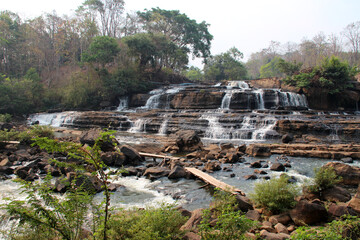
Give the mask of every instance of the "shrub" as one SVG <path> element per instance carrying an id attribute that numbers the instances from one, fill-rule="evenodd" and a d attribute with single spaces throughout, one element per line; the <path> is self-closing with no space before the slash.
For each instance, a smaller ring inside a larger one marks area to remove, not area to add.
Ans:
<path id="1" fill-rule="evenodd" d="M 3 142 L 9 141 L 13 141 L 18 139 L 19 132 L 18 132 L 13 129 L 9 130 L 5 129 L 6 130 L 0 130 L 0 141 L 5 141 Z"/>
<path id="2" fill-rule="evenodd" d="M 107 239 L 108 225 L 110 214 L 110 193 L 108 187 L 108 176 L 104 170 L 106 166 L 101 160 L 100 153 L 101 153 L 99 144 L 106 139 L 111 138 L 112 132 L 104 132 L 96 140 L 93 147 L 85 146 L 76 143 L 66 142 L 61 142 L 44 137 L 34 139 L 34 143 L 41 148 L 53 153 L 56 152 L 67 153 L 70 157 L 84 161 L 94 169 L 93 173 L 98 175 L 101 182 L 104 196 L 104 202 L 99 206 L 92 205 L 92 196 L 88 192 L 85 185 L 81 186 L 76 185 L 77 177 L 71 183 L 65 198 L 52 193 L 51 177 L 49 173 L 43 182 L 29 182 L 21 181 L 25 193 L 27 193 L 27 201 L 22 201 L 15 200 L 1 207 L 6 210 L 9 216 L 14 219 L 18 219 L 20 224 L 20 231 L 25 234 L 25 240 L 27 233 L 32 234 L 34 229 L 43 228 L 46 233 L 59 235 L 65 239 L 81 239 L 80 235 L 91 205 L 97 211 L 92 214 L 93 233 L 97 238 Z M 70 164 L 53 160 L 54 163 L 61 167 L 72 167 L 81 179 L 85 170 L 83 165 Z M 31 130 L 38 135 L 50 134 L 42 128 L 35 127 Z M 28 232 L 29 226 L 31 230 Z"/>
<path id="3" fill-rule="evenodd" d="M 122 211 L 112 216 L 110 226 L 110 239 L 137 239 L 141 240 L 160 239 L 182 239 L 185 232 L 178 230 L 186 222 L 186 217 L 182 216 L 180 212 L 171 205 L 163 205 L 159 208 L 152 208 L 152 207 L 142 210 L 141 209 L 129 211 Z"/>
<path id="4" fill-rule="evenodd" d="M 0 122 L 9 123 L 11 121 L 12 117 L 10 114 L 0 114 Z"/>
<path id="5" fill-rule="evenodd" d="M 30 183 L 23 181 L 21 181 L 23 192 L 27 194 L 26 202 L 17 200 L 12 201 L 3 207 L 12 218 L 19 219 L 17 230 L 19 239 L 22 235 L 26 239 L 32 238 L 33 233 L 32 229 L 38 231 L 41 229 L 43 235 L 48 236 L 53 236 L 60 235 L 65 239 L 79 239 L 85 219 L 89 205 L 93 197 L 85 192 L 87 191 L 78 190 L 73 186 L 70 192 L 67 193 L 64 200 L 61 196 L 52 194 L 50 186 L 51 176 L 48 176 L 43 183 Z"/>
<path id="6" fill-rule="evenodd" d="M 42 138 L 47 137 L 45 138 L 53 139 L 54 137 L 54 131 L 52 127 L 48 126 L 47 126 L 36 125 L 32 126 L 27 130 L 19 133 L 17 139 L 18 140 L 21 142 L 30 144 L 35 138 Z"/>
<path id="7" fill-rule="evenodd" d="M 245 239 L 244 233 L 257 224 L 255 222 L 245 217 L 245 216 L 242 212 L 237 210 L 237 201 L 235 196 L 230 194 L 226 192 L 216 191 L 214 196 L 214 200 L 212 203 L 212 208 L 204 210 L 201 223 L 199 226 L 199 231 L 201 236 L 203 240 L 212 239 L 220 240 L 235 239 Z M 213 220 L 217 219 L 214 227 L 213 225 Z"/>
<path id="8" fill-rule="evenodd" d="M 299 193 L 299 188 L 295 185 L 288 182 L 288 176 L 281 176 L 278 178 L 274 178 L 268 181 L 264 180 L 261 182 L 255 185 L 254 189 L 254 193 L 250 194 L 251 199 L 257 206 L 263 207 L 272 212 L 275 213 L 283 212 L 284 211 L 295 206 L 296 202 L 294 199 Z"/>
<path id="9" fill-rule="evenodd" d="M 337 176 L 336 172 L 335 171 L 332 167 L 320 167 L 322 168 L 318 168 L 314 169 L 315 175 L 314 180 L 314 184 L 308 186 L 309 191 L 312 192 L 320 192 L 326 189 L 333 187 L 333 186 L 341 181 L 341 177 Z"/>
<path id="10" fill-rule="evenodd" d="M 339 220 L 335 220 L 328 224 L 328 226 L 324 227 L 311 228 L 309 227 L 302 227 L 298 228 L 294 234 L 292 234 L 291 239 L 314 240 L 339 240 L 346 239 L 344 240 L 360 239 L 360 218 L 353 216 L 345 215 Z"/>

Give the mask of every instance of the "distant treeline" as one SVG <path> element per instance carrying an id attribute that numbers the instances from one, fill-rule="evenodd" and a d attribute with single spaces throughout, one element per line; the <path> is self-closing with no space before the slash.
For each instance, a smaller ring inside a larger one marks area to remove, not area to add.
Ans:
<path id="1" fill-rule="evenodd" d="M 303 40 L 300 44 L 290 43 L 283 45 L 272 41 L 269 47 L 251 55 L 247 63 L 242 62 L 243 54 L 234 46 L 226 52 L 212 56 L 210 50 L 213 37 L 208 30 L 209 24 L 204 21 L 199 23 L 176 10 L 153 9 L 130 13 L 125 12 L 123 0 L 87 0 L 70 16 L 59 16 L 54 12 L 31 19 L 22 19 L 18 14 L 7 11 L 0 12 L 0 113 L 23 114 L 50 109 L 96 109 L 114 104 L 120 96 L 147 91 L 160 82 L 164 84 L 188 79 L 192 81 L 213 81 L 241 79 L 252 79 L 262 77 L 284 77 L 288 75 L 279 68 L 278 60 L 298 66 L 299 70 L 320 65 L 325 57 L 337 56 L 340 61 L 346 60 L 350 67 L 359 65 L 360 22 L 349 24 L 342 33 L 343 39 L 336 35 L 326 36 L 321 32 L 311 40 Z M 188 66 L 189 57 L 202 58 L 204 63 L 203 69 Z"/>

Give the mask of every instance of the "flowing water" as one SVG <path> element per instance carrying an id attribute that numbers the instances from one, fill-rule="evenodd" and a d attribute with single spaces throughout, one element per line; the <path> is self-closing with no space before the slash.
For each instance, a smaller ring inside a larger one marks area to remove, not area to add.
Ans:
<path id="1" fill-rule="evenodd" d="M 281 135 L 276 132 L 276 125 L 278 121 L 283 119 L 317 122 L 331 117 L 343 120 L 349 118 L 356 118 L 357 116 L 340 113 L 319 112 L 307 110 L 308 104 L 304 95 L 275 89 L 258 89 L 251 87 L 246 81 L 231 81 L 225 86 L 218 84 L 211 86 L 178 85 L 152 90 L 145 106 L 131 110 L 135 112 L 120 112 L 125 115 L 119 120 L 118 134 L 117 138 L 120 143 L 136 144 L 143 143 L 159 144 L 155 139 L 143 137 L 151 133 L 158 137 L 162 137 L 182 129 L 189 129 L 197 131 L 205 144 L 230 142 L 236 145 L 255 142 L 279 142 Z M 174 180 L 163 178 L 155 181 L 151 181 L 144 178 L 131 177 L 119 178 L 114 177 L 113 181 L 124 186 L 120 188 L 112 196 L 112 206 L 119 207 L 142 207 L 149 204 L 157 204 L 161 202 L 178 203 L 191 210 L 201 207 L 207 207 L 211 199 L 211 192 L 205 188 L 200 188 L 204 182 L 186 179 Z M 173 109 L 172 99 L 178 94 L 185 94 L 202 91 L 210 91 L 221 92 L 223 97 L 217 106 L 212 109 L 205 108 L 193 109 Z M 245 181 L 244 176 L 253 173 L 253 169 L 249 168 L 249 163 L 260 159 L 245 157 L 246 163 L 226 164 L 221 166 L 230 168 L 232 172 L 220 171 L 209 174 L 248 193 L 252 191 L 254 184 L 261 180 L 251 181 Z M 313 168 L 326 164 L 326 159 L 289 158 L 292 168 L 286 173 L 296 178 L 299 184 L 303 183 L 313 176 Z M 82 113 L 76 112 L 64 112 L 60 113 L 37 114 L 30 116 L 29 123 L 37 122 L 42 125 L 50 125 L 55 127 L 68 126 L 77 119 L 81 118 Z M 324 127 L 329 133 L 327 137 L 329 141 L 342 141 L 342 126 L 335 124 L 329 124 Z M 7 194 L 19 195 L 15 186 L 9 181 L 4 181 L 0 189 L 0 193 L 2 197 Z M 116 111 L 129 110 L 129 98 L 122 98 Z M 272 157 L 261 159 L 265 162 L 275 162 L 277 155 L 270 156 Z M 269 174 L 274 176 L 279 174 L 264 168 Z M 100 199 L 102 195 L 98 194 L 95 198 Z M 229 177 L 233 173 L 236 177 Z M 354 163 L 359 165 L 359 161 Z"/>

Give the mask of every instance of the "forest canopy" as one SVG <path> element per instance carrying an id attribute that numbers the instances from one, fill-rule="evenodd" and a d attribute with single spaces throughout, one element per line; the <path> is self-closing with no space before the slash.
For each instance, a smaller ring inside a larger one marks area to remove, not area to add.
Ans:
<path id="1" fill-rule="evenodd" d="M 360 21 L 348 24 L 341 33 L 328 35 L 321 32 L 311 39 L 304 39 L 299 43 L 288 42 L 284 44 L 272 40 L 269 46 L 251 55 L 245 63 L 241 49 L 233 47 L 223 53 L 211 54 L 211 43 L 214 37 L 209 31 L 209 24 L 204 21 L 198 22 L 177 10 L 169 10 L 154 8 L 136 12 L 126 12 L 124 0 L 85 0 L 71 16 L 60 16 L 55 12 L 47 13 L 31 19 L 25 19 L 15 13 L 8 11 L 0 11 L 0 113 L 23 114 L 51 109 L 55 110 L 74 109 L 97 109 L 115 105 L 121 96 L 149 91 L 160 83 L 168 84 L 175 79 L 187 79 L 194 82 L 203 82 L 280 77 L 285 78 L 288 84 L 303 87 L 321 86 L 332 92 L 342 91 L 350 86 L 348 83 L 357 71 L 360 61 Z M 203 63 L 202 67 L 189 66 L 189 58 L 199 58 Z M 341 76 L 350 76 L 337 78 L 331 71 L 332 67 L 338 68 Z M 314 74 L 319 77 L 317 82 L 312 78 Z"/>

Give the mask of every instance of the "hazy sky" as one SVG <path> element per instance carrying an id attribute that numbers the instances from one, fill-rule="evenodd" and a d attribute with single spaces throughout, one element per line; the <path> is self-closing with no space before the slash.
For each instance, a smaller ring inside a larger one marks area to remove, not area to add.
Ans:
<path id="1" fill-rule="evenodd" d="M 212 54 L 217 54 L 225 51 L 234 46 L 244 53 L 246 60 L 251 53 L 259 51 L 268 46 L 271 40 L 285 43 L 289 41 L 299 43 L 304 38 L 310 39 L 321 31 L 328 35 L 332 33 L 339 33 L 350 23 L 360 20 L 360 0 L 238 0 L 181 0 L 177 1 L 167 0 L 125 0 L 125 7 L 127 11 L 149 9 L 153 7 L 159 7 L 163 9 L 172 10 L 176 9 L 199 22 L 205 21 L 211 25 L 209 29 L 214 38 L 212 45 Z M 0 10 L 10 10 L 18 13 L 23 17 L 33 17 L 54 10 L 60 15 L 66 14 L 70 15 L 85 0 L 0 0 Z"/>

